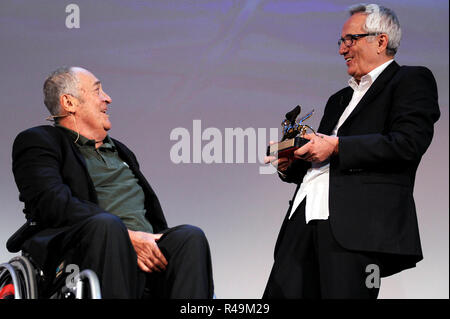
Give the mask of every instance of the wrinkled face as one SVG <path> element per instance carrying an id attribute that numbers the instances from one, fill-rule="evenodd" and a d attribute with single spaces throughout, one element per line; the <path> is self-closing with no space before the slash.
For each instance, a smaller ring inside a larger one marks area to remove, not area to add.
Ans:
<path id="1" fill-rule="evenodd" d="M 339 54 L 344 57 L 348 74 L 353 77 L 358 81 L 365 75 L 378 66 L 379 62 L 377 51 L 378 49 L 378 45 L 375 37 L 365 37 L 355 40 L 353 44 L 349 48 L 342 42 L 339 48 Z M 363 34 L 367 33 L 363 28 L 366 19 L 366 15 L 362 13 L 356 13 L 349 18 L 345 23 L 342 29 L 341 37 L 344 37 L 349 34 Z"/>
<path id="2" fill-rule="evenodd" d="M 111 123 L 109 119 L 109 115 L 107 114 L 108 106 L 112 101 L 110 97 L 103 91 L 101 83 L 93 74 L 86 70 L 78 68 L 76 72 L 79 80 L 79 91 L 78 89 L 79 97 L 79 104 L 76 112 L 76 116 L 78 124 L 83 131 L 87 131 L 96 135 L 107 135 L 105 134 L 111 127 Z"/>

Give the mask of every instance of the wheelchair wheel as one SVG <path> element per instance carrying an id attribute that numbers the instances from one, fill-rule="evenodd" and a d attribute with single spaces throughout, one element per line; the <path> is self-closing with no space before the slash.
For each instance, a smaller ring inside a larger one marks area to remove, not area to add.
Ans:
<path id="1" fill-rule="evenodd" d="M 40 287 L 39 293 L 40 298 L 59 299 L 102 299 L 100 285 L 97 275 L 92 270 L 86 269 L 82 271 L 74 277 L 73 285 L 67 285 L 66 278 L 63 276 L 51 284 L 45 284 L 46 281 L 51 282 L 32 264 L 27 256 L 13 257 L 8 263 L 0 264 L 0 299 L 38 299 L 38 282 Z"/>
<path id="2" fill-rule="evenodd" d="M 35 269 L 27 258 L 23 256 L 15 257 L 8 262 L 0 265 L 0 299 L 37 299 L 36 271 Z"/>

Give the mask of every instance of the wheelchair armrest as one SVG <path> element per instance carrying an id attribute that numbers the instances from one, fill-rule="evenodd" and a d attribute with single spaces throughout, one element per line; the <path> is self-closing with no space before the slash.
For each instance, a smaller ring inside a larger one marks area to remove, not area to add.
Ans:
<path id="1" fill-rule="evenodd" d="M 31 220 L 27 220 L 27 222 L 18 229 L 8 240 L 6 244 L 8 251 L 12 253 L 16 253 L 20 251 L 22 246 L 26 239 L 30 238 L 32 236 L 38 232 L 38 227 L 37 223 Z"/>

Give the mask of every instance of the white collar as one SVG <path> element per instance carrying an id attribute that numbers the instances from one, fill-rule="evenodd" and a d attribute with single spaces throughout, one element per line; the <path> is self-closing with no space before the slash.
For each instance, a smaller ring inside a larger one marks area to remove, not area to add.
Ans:
<path id="1" fill-rule="evenodd" d="M 359 84 L 356 81 L 353 77 L 348 80 L 348 83 L 350 87 L 354 90 L 364 90 L 368 88 L 384 70 L 388 65 L 394 61 L 394 59 L 390 59 L 390 60 L 377 67 L 362 77 Z"/>

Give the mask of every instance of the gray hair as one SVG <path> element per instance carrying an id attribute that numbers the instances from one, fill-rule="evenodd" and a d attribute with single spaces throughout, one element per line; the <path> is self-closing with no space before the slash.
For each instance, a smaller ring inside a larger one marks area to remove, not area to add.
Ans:
<path id="1" fill-rule="evenodd" d="M 49 75 L 46 79 L 44 83 L 43 89 L 44 97 L 44 103 L 52 116 L 60 115 L 61 110 L 60 101 L 60 96 L 64 94 L 69 94 L 75 97 L 78 97 L 78 86 L 79 80 L 75 72 L 72 67 L 61 67 L 56 70 Z"/>
<path id="2" fill-rule="evenodd" d="M 354 15 L 356 13 L 362 13 L 367 14 L 366 22 L 363 28 L 367 33 L 384 33 L 388 35 L 388 43 L 386 51 L 386 55 L 394 56 L 396 53 L 400 44 L 401 37 L 402 33 L 399 21 L 394 11 L 385 7 L 374 4 L 358 4 L 349 8 L 350 15 Z"/>

